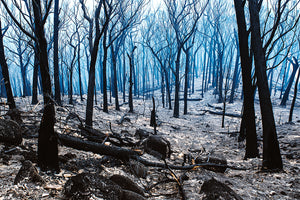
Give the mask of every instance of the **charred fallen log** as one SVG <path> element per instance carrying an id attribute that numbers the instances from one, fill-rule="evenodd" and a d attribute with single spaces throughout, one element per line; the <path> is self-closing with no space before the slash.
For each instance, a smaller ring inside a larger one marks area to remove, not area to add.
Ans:
<path id="1" fill-rule="evenodd" d="M 104 144 L 100 144 L 95 142 L 84 140 L 72 136 L 62 135 L 64 134 L 59 134 L 59 140 L 62 145 L 77 149 L 79 150 L 88 151 L 99 154 L 112 156 L 118 158 L 122 160 L 129 160 L 130 157 L 133 157 L 138 156 L 138 153 L 134 151 L 127 149 L 114 146 L 108 146 Z"/>
<path id="2" fill-rule="evenodd" d="M 204 110 L 202 111 L 207 112 L 211 114 L 219 115 L 223 115 L 224 113 L 223 112 L 219 112 L 208 110 Z M 225 116 L 234 117 L 239 118 L 243 117 L 239 114 L 227 113 L 225 113 Z"/>
<path id="3" fill-rule="evenodd" d="M 135 160 L 147 166 L 158 167 L 163 168 L 167 168 L 166 164 L 161 162 L 152 162 L 142 158 L 138 152 L 129 149 L 113 146 L 108 146 L 94 142 L 84 140 L 71 136 L 64 135 L 62 134 L 58 134 L 59 139 L 61 144 L 68 147 L 74 148 L 79 150 L 88 151 L 99 154 L 112 156 L 119 159 L 127 161 L 131 159 Z M 206 163 L 202 163 L 200 164 L 181 166 L 169 164 L 168 167 L 172 169 L 182 170 L 186 170 L 197 169 L 195 168 L 206 166 L 224 168 L 224 169 L 228 168 L 238 170 L 246 170 L 246 168 L 242 168 L 231 166 L 226 165 L 224 164 Z"/>

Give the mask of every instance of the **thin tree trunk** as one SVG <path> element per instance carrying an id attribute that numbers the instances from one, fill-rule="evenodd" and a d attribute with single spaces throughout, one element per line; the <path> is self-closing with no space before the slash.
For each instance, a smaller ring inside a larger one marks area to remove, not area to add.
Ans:
<path id="1" fill-rule="evenodd" d="M 245 13 L 244 9 L 243 0 L 234 0 L 238 30 L 239 45 L 241 61 L 242 72 L 243 90 L 244 95 L 243 104 L 244 105 L 242 122 L 241 129 L 245 126 L 245 129 L 240 131 L 246 131 L 246 146 L 245 159 L 250 158 L 259 157 L 257 145 L 257 138 L 255 121 L 254 102 L 254 90 L 252 84 L 251 74 L 252 68 L 252 62 L 249 53 L 248 35 L 246 25 Z"/>
<path id="2" fill-rule="evenodd" d="M 1 23 L 1 19 L 0 21 L 0 64 L 2 68 L 2 73 L 4 80 L 6 91 L 7 97 L 7 101 L 9 105 L 9 108 L 12 109 L 16 108 L 15 102 L 13 96 L 12 90 L 11 88 L 9 74 L 8 67 L 6 61 L 4 49 L 3 40 L 2 28 Z"/>
<path id="3" fill-rule="evenodd" d="M 55 96 L 55 100 L 58 105 L 61 105 L 61 96 L 59 76 L 59 62 L 58 53 L 59 27 L 59 0 L 55 0 L 54 7 L 54 46 L 53 53 L 54 59 L 53 57 L 54 64 L 53 69 L 54 67 L 54 78 Z"/>
<path id="4" fill-rule="evenodd" d="M 186 53 L 186 59 L 185 74 L 185 78 L 184 93 L 184 115 L 188 114 L 187 113 L 187 99 L 188 89 L 189 73 L 189 49 L 187 49 L 185 53 Z"/>
<path id="5" fill-rule="evenodd" d="M 100 12 L 102 2 L 103 1 L 99 2 L 98 6 L 95 12 L 96 36 L 95 34 L 94 45 L 92 49 L 90 65 L 89 72 L 88 91 L 87 101 L 86 112 L 86 117 L 85 124 L 88 126 L 92 126 L 93 112 L 93 103 L 95 87 L 95 66 L 96 64 L 98 51 L 100 39 L 102 34 L 103 34 L 103 30 L 100 34 L 99 20 Z M 108 22 L 106 21 L 105 25 L 104 23 L 104 28 L 106 28 Z"/>
<path id="6" fill-rule="evenodd" d="M 180 66 L 180 60 L 181 52 L 182 48 L 180 47 L 178 47 L 177 57 L 175 63 L 176 64 L 175 67 L 175 97 L 174 108 L 173 117 L 178 118 L 179 116 L 179 98 L 180 82 L 179 72 Z"/>
<path id="7" fill-rule="evenodd" d="M 290 110 L 289 118 L 289 122 L 293 121 L 292 120 L 293 112 L 296 100 L 298 88 L 299 79 L 300 75 L 300 69 L 299 71 L 298 69 L 298 74 L 295 84 L 294 90 L 294 94 Z M 297 59 L 294 59 L 295 63 L 296 66 L 297 64 L 298 68 L 299 69 L 299 65 Z"/>
<path id="8" fill-rule="evenodd" d="M 288 85 L 284 93 L 282 100 L 280 104 L 281 106 L 285 106 L 288 99 L 288 98 L 292 85 L 293 82 L 297 71 L 299 67 L 299 66 L 293 63 L 292 62 L 293 67 L 293 71 L 290 77 Z"/>
<path id="9" fill-rule="evenodd" d="M 108 49 L 106 44 L 107 38 L 107 29 L 106 27 L 104 31 L 103 42 L 103 72 L 102 70 L 103 78 L 103 111 L 107 113 L 108 113 L 108 105 L 107 88 L 107 63 Z"/>
<path id="10" fill-rule="evenodd" d="M 134 66 L 133 61 L 134 63 L 133 58 L 133 54 L 136 48 L 136 45 L 131 52 L 130 56 L 129 54 L 127 54 L 129 59 L 130 68 L 129 81 L 129 110 L 130 108 L 129 112 L 133 112 L 133 102 L 132 93 L 133 79 L 132 81 L 133 77 L 132 78 L 133 74 L 133 70 Z"/>

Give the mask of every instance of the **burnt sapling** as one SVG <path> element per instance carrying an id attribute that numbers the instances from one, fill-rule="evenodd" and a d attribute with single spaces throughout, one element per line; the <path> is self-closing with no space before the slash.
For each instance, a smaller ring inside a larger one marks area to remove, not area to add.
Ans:
<path id="1" fill-rule="evenodd" d="M 55 104 L 52 103 L 45 105 L 43 115 L 40 126 L 38 140 L 38 164 L 41 169 L 41 170 L 45 171 L 46 170 L 54 170 L 57 172 L 59 171 L 58 156 L 58 137 L 56 133 L 54 132 L 55 116 L 55 110 L 54 105 Z"/>

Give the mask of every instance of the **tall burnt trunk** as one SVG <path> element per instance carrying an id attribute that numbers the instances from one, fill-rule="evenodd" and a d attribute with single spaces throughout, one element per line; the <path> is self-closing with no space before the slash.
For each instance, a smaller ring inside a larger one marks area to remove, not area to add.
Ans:
<path id="1" fill-rule="evenodd" d="M 4 51 L 3 38 L 1 23 L 1 20 L 0 23 L 0 64 L 2 68 L 2 73 L 4 80 L 6 91 L 7 97 L 7 101 L 9 105 L 9 108 L 12 109 L 16 108 L 15 102 L 13 96 L 12 90 L 11 88 L 9 74 L 8 67 L 7 65 Z"/>
<path id="2" fill-rule="evenodd" d="M 42 170 L 54 170 L 59 171 L 58 158 L 58 146 L 57 137 L 54 131 L 55 117 L 55 109 L 53 100 L 52 95 L 51 81 L 48 62 L 47 43 L 45 36 L 44 29 L 44 24 L 41 13 L 42 9 L 40 0 L 33 0 L 32 3 L 34 15 L 35 27 L 35 35 L 37 40 L 39 52 L 39 56 L 40 68 L 42 80 L 42 85 L 44 101 L 44 110 L 43 115 L 40 126 L 38 140 L 38 164 Z"/>
<path id="3" fill-rule="evenodd" d="M 259 12 L 259 8 L 258 1 L 257 0 L 253 1 L 249 1 L 249 5 L 251 29 L 251 41 L 254 55 L 255 69 L 256 76 L 259 95 L 260 104 L 262 120 L 263 130 L 263 169 L 281 169 L 283 168 L 279 145 L 277 138 L 276 128 L 274 118 L 268 85 L 268 82 L 266 72 L 266 60 L 262 42 L 261 38 Z"/>

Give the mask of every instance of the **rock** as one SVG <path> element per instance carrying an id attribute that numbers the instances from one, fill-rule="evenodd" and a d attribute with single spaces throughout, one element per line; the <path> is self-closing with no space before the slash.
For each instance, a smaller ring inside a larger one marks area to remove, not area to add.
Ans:
<path id="1" fill-rule="evenodd" d="M 148 136 L 149 138 L 150 132 L 147 131 L 142 129 L 137 129 L 135 133 L 135 137 L 136 137 L 141 140 L 146 139 Z"/>
<path id="2" fill-rule="evenodd" d="M 225 184 L 218 181 L 213 178 L 209 180 L 206 180 L 203 184 L 201 188 L 200 193 L 205 193 L 205 198 L 204 196 L 203 200 L 213 200 L 218 199 L 231 200 L 235 199 L 236 200 L 242 200 L 242 198 L 237 194 L 228 186 Z"/>
<path id="3" fill-rule="evenodd" d="M 140 178 L 146 178 L 147 176 L 148 168 L 144 165 L 141 163 L 134 160 L 130 160 L 129 163 L 130 171 L 135 175 Z"/>
<path id="4" fill-rule="evenodd" d="M 139 194 L 128 190 L 123 190 L 121 198 L 121 200 L 145 200 L 146 198 Z"/>
<path id="5" fill-rule="evenodd" d="M 195 159 L 195 163 L 197 164 L 206 163 L 210 163 L 222 165 L 227 165 L 227 160 L 221 156 L 219 155 L 212 155 L 208 157 L 198 157 Z M 203 166 L 203 168 L 204 168 L 211 171 L 223 173 L 225 172 L 226 168 L 225 166 Z"/>
<path id="6" fill-rule="evenodd" d="M 164 138 L 160 136 L 156 135 L 152 135 L 148 137 L 143 143 L 145 151 L 150 154 L 159 159 L 162 159 L 169 158 L 171 154 L 171 151 L 170 142 Z"/>
<path id="7" fill-rule="evenodd" d="M 90 198 L 92 194 L 98 198 L 109 199 L 115 199 L 117 200 L 122 199 L 123 191 L 121 187 L 112 181 L 104 177 L 97 174 L 87 173 L 82 173 L 77 175 L 70 178 L 66 183 L 64 187 L 64 194 L 68 199 L 81 200 L 90 199 Z"/>
<path id="8" fill-rule="evenodd" d="M 21 115 L 19 110 L 16 108 L 12 109 L 9 109 L 7 113 L 5 114 L 11 118 L 9 119 L 16 121 L 18 123 L 22 123 Z"/>
<path id="9" fill-rule="evenodd" d="M 18 123 L 12 120 L 2 119 L 0 119 L 0 142 L 4 142 L 5 144 L 12 145 L 17 145 L 21 144 L 22 140 L 22 130 Z"/>
<path id="10" fill-rule="evenodd" d="M 19 183 L 26 178 L 28 178 L 29 181 L 39 183 L 44 184 L 45 182 L 41 176 L 39 174 L 37 170 L 33 165 L 31 161 L 27 160 L 25 160 L 22 165 L 22 166 L 19 171 L 15 178 L 14 183 L 14 184 L 18 184 Z"/>
<path id="11" fill-rule="evenodd" d="M 144 195 L 144 192 L 142 188 L 140 187 L 134 182 L 129 178 L 125 176 L 114 174 L 116 175 L 111 176 L 110 180 L 111 180 L 117 184 L 123 189 L 125 190 L 129 190 L 133 192 L 137 193 L 141 195 Z"/>

